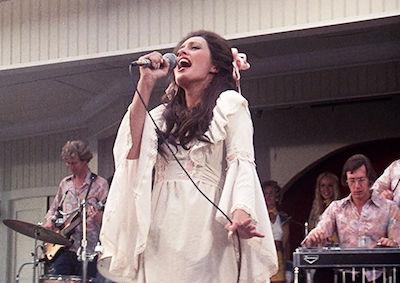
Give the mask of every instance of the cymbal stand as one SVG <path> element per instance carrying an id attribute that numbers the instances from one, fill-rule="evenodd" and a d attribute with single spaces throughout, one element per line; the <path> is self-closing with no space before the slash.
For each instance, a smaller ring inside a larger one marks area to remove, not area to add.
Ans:
<path id="1" fill-rule="evenodd" d="M 35 229 L 34 234 L 35 234 L 34 243 L 34 250 L 31 254 L 32 258 L 33 256 L 33 261 L 24 263 L 19 267 L 15 280 L 16 280 L 16 283 L 18 283 L 20 278 L 20 274 L 23 268 L 27 265 L 33 265 L 32 269 L 33 269 L 32 283 L 36 283 L 36 269 L 40 261 L 38 258 L 37 248 L 40 247 L 37 243 L 40 232 L 38 232 L 40 231 Z"/>
<path id="2" fill-rule="evenodd" d="M 25 263 L 24 263 L 19 267 L 15 280 L 16 283 L 18 283 L 20 278 L 20 274 L 24 266 L 25 267 L 27 265 L 34 264 L 34 262 L 27 262 Z M 32 279 L 34 280 L 36 279 Z M 32 281 L 34 282 L 36 281 Z"/>

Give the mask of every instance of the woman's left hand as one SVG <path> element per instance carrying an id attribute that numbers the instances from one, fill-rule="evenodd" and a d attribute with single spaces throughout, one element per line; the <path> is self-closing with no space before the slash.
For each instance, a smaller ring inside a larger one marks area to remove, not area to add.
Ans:
<path id="1" fill-rule="evenodd" d="M 264 234 L 263 234 L 256 230 L 256 226 L 253 222 L 249 215 L 244 211 L 240 209 L 236 210 L 235 210 L 233 214 L 232 223 L 228 223 L 225 227 L 229 232 L 228 236 L 237 231 L 238 231 L 240 238 L 247 239 L 249 239 L 253 237 L 264 237 Z"/>

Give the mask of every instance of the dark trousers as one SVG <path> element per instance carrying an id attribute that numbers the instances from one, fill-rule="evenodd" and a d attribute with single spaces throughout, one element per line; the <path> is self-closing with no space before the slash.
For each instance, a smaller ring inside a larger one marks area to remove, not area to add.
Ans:
<path id="1" fill-rule="evenodd" d="M 82 276 L 82 262 L 78 261 L 76 252 L 65 250 L 60 250 L 59 253 L 54 260 L 47 265 L 47 274 L 52 275 L 71 275 Z M 88 271 L 87 278 L 96 278 L 97 273 L 96 260 L 92 262 L 88 262 Z"/>

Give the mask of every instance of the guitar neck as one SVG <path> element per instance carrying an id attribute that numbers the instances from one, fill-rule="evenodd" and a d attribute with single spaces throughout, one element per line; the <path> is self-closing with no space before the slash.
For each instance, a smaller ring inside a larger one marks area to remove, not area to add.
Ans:
<path id="1" fill-rule="evenodd" d="M 64 226 L 60 231 L 61 234 L 66 237 L 69 237 L 70 235 L 76 227 L 82 223 L 82 220 L 81 213 L 78 211 L 68 217 L 64 224 Z"/>
<path id="2" fill-rule="evenodd" d="M 64 236 L 69 237 L 69 236 L 73 231 L 76 227 L 82 223 L 82 213 L 78 210 L 70 215 L 66 220 L 63 227 L 60 231 L 60 233 Z M 104 208 L 106 200 L 103 202 L 96 203 L 90 205 L 94 207 L 100 211 L 104 211 Z M 87 214 L 86 219 L 88 216 Z"/>

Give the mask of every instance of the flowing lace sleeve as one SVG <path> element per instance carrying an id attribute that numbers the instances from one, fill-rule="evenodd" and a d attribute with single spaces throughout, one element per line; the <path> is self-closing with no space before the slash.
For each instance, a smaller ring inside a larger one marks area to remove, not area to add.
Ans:
<path id="1" fill-rule="evenodd" d="M 215 115 L 216 123 L 224 127 L 226 135 L 225 140 L 227 160 L 227 168 L 226 177 L 219 205 L 222 210 L 228 212 L 228 216 L 232 216 L 233 211 L 237 209 L 242 209 L 248 213 L 257 224 L 257 229 L 265 235 L 265 238 L 254 238 L 247 240 L 242 240 L 242 258 L 241 279 L 245 282 L 264 282 L 277 271 L 277 256 L 270 222 L 259 179 L 256 170 L 254 160 L 253 137 L 253 127 L 247 101 L 237 92 L 230 91 L 222 93 L 216 107 L 220 115 Z M 217 213 L 217 220 L 226 224 L 226 220 L 221 213 Z"/>
<path id="2" fill-rule="evenodd" d="M 114 281 L 121 282 L 134 282 L 139 266 L 139 256 L 145 249 L 150 220 L 151 180 L 153 167 L 156 159 L 157 151 L 157 137 L 152 122 L 147 115 L 145 122 L 139 158 L 135 160 L 126 159 L 132 144 L 129 121 L 129 111 L 127 111 L 120 125 L 114 147 L 115 171 L 103 217 L 103 222 L 100 234 L 100 240 L 103 247 L 103 251 L 102 255 L 98 261 L 98 268 L 101 274 Z M 161 113 L 160 106 L 151 112 L 156 121 L 160 121 Z"/>

